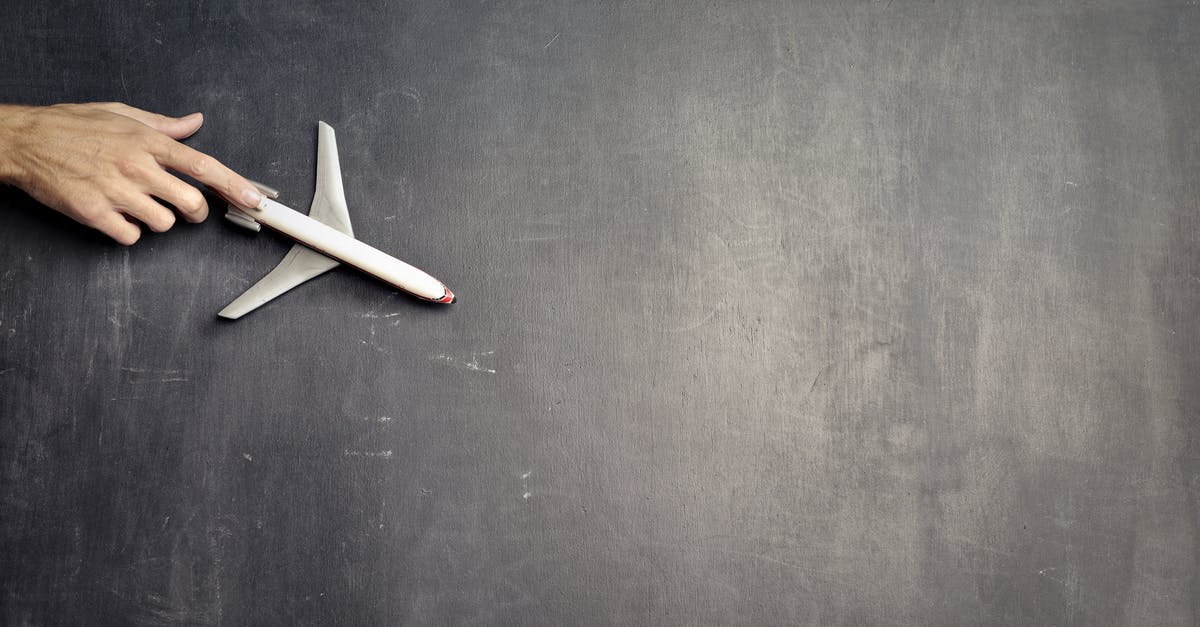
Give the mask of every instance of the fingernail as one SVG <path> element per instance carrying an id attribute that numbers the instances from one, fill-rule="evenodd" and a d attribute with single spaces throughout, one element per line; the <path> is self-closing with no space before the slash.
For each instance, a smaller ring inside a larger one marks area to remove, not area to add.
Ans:
<path id="1" fill-rule="evenodd" d="M 241 192 L 240 199 L 245 207 L 250 208 L 257 207 L 262 200 L 261 194 L 255 188 L 249 187 L 251 188 L 246 188 Z"/>
<path id="2" fill-rule="evenodd" d="M 199 111 L 194 113 L 190 114 L 180 119 L 186 120 L 190 120 L 195 119 L 201 116 L 202 115 Z"/>

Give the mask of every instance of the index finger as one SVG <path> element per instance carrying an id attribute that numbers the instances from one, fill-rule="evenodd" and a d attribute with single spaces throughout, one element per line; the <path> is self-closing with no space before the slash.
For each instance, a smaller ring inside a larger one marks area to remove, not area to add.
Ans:
<path id="1" fill-rule="evenodd" d="M 189 176 L 207 185 L 230 202 L 242 208 L 252 208 L 258 205 L 262 197 L 258 190 L 249 182 L 213 157 L 168 138 L 155 158 L 160 165 Z"/>

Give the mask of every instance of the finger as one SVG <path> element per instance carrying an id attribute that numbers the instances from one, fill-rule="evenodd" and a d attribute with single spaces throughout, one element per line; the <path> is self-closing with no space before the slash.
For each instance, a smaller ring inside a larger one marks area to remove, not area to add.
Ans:
<path id="1" fill-rule="evenodd" d="M 128 220 L 121 214 L 115 211 L 109 211 L 93 221 L 91 226 L 107 235 L 119 243 L 126 246 L 134 244 L 140 237 L 141 231 L 139 227 Z"/>
<path id="2" fill-rule="evenodd" d="M 185 219 L 194 223 L 202 222 L 207 216 L 209 211 L 207 203 L 202 193 L 194 187 L 163 170 L 159 170 L 148 184 L 148 193 L 174 206 Z"/>
<path id="3" fill-rule="evenodd" d="M 180 140 L 189 137 L 198 131 L 203 123 L 203 113 L 196 112 L 180 118 L 168 118 L 169 122 L 162 126 L 158 127 L 160 131 L 174 139 Z"/>
<path id="4" fill-rule="evenodd" d="M 198 112 L 179 118 L 171 117 L 143 110 L 121 103 L 101 103 L 101 107 L 109 111 L 135 120 L 169 136 L 174 139 L 181 139 L 191 136 L 200 128 L 203 122 L 203 115 Z"/>
<path id="5" fill-rule="evenodd" d="M 239 207 L 246 208 L 256 207 L 261 200 L 261 195 L 257 189 L 245 179 L 212 157 L 177 142 L 165 142 L 160 148 L 155 156 L 160 164 L 178 172 L 189 176 L 207 185 L 226 199 Z"/>
<path id="6" fill-rule="evenodd" d="M 136 193 L 122 199 L 117 206 L 118 210 L 138 220 L 152 230 L 160 233 L 168 230 L 175 224 L 175 216 L 171 211 L 145 194 Z"/>

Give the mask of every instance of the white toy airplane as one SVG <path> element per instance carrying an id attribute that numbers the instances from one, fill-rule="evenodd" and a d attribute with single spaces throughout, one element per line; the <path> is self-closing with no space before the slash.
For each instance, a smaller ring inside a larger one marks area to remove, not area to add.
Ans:
<path id="1" fill-rule="evenodd" d="M 343 189 L 334 131 L 327 123 L 319 122 L 316 190 L 308 216 L 275 201 L 279 192 L 255 182 L 264 196 L 258 207 L 244 210 L 230 206 L 225 218 L 257 233 L 263 224 L 298 242 L 274 269 L 217 314 L 226 319 L 237 319 L 296 286 L 343 263 L 355 267 L 421 299 L 438 303 L 453 303 L 456 299 L 453 293 L 434 277 L 354 238 Z"/>

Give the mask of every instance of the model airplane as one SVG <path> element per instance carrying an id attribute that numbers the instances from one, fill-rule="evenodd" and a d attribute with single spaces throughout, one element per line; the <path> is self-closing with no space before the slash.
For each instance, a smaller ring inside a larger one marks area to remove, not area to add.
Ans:
<path id="1" fill-rule="evenodd" d="M 308 216 L 275 201 L 279 192 L 255 182 L 264 197 L 257 207 L 245 210 L 230 206 L 225 218 L 257 233 L 263 224 L 298 242 L 274 269 L 217 314 L 226 319 L 237 319 L 298 285 L 343 263 L 361 270 L 421 299 L 438 303 L 453 303 L 456 299 L 453 293 L 434 277 L 354 238 L 343 189 L 334 131 L 327 123 L 319 122 L 316 190 Z"/>

